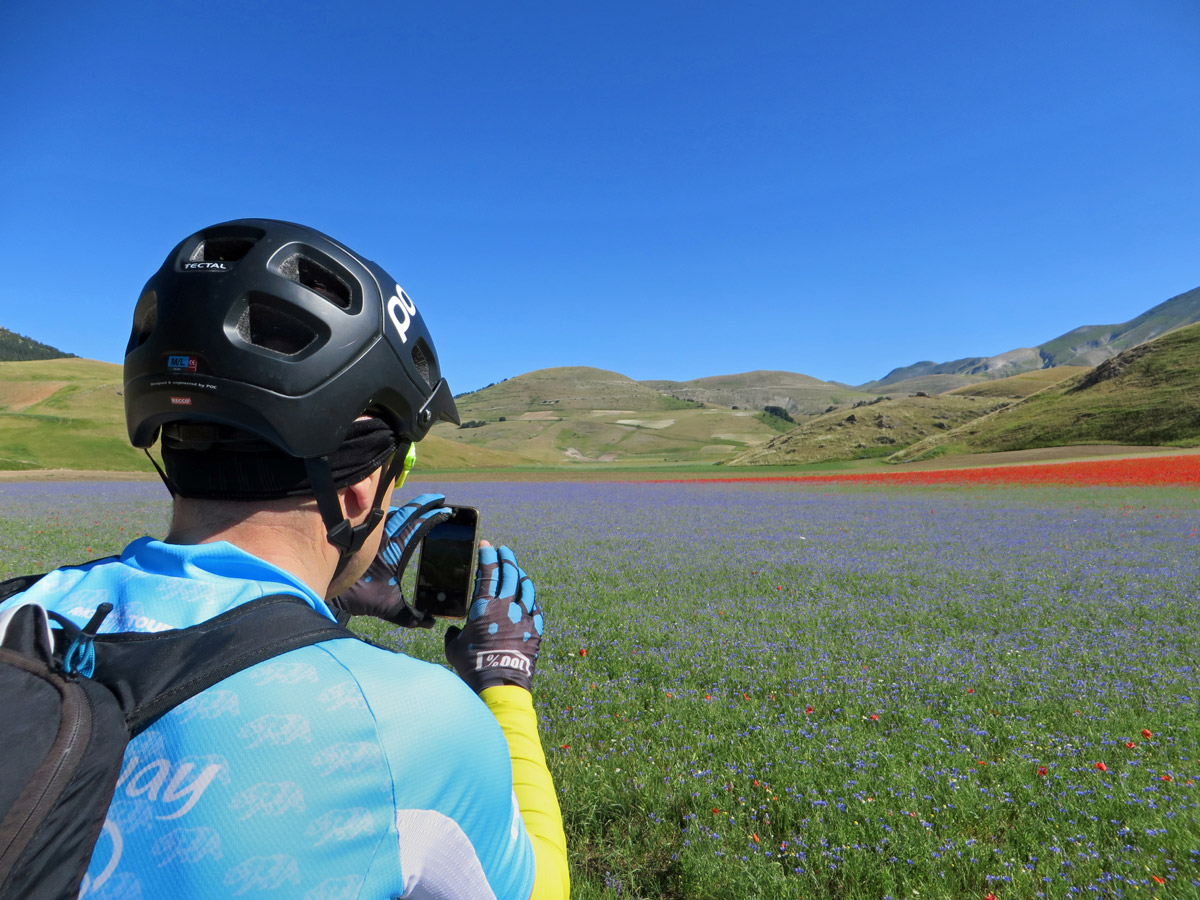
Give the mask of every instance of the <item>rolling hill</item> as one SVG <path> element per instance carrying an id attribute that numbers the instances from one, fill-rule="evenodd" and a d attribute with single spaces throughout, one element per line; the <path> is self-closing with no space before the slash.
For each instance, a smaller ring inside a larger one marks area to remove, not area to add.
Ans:
<path id="1" fill-rule="evenodd" d="M 125 431 L 122 391 L 122 366 L 78 358 L 37 361 L 0 362 L 0 470 L 70 469 L 74 470 L 154 473 L 144 454 L 129 445 Z M 489 467 L 507 467 L 524 463 L 523 458 L 500 451 L 469 446 L 431 436 L 420 444 L 419 467 L 425 469 Z"/>
<path id="2" fill-rule="evenodd" d="M 837 383 L 827 382 L 802 374 L 778 371 L 754 371 L 736 375 L 714 376 L 685 381 L 644 381 L 640 383 L 662 393 L 679 398 L 734 408 L 760 410 L 768 406 L 777 406 L 794 415 L 811 415 L 824 413 L 830 406 L 848 406 L 860 400 L 871 399 L 875 396 Z"/>
<path id="3" fill-rule="evenodd" d="M 931 436 L 896 454 L 895 461 L 915 461 L 949 453 L 971 453 L 1086 444 L 1106 444 L 1200 446 L 1200 323 L 1178 329 L 1125 351 L 1096 366 L 1030 394 L 1026 398 L 945 434 Z"/>
<path id="4" fill-rule="evenodd" d="M 718 461 L 778 434 L 773 422 L 759 410 L 737 410 L 674 397 L 614 372 L 586 367 L 564 367 L 534 371 L 456 398 L 464 428 L 440 423 L 433 433 L 457 443 L 518 454 L 528 463 L 543 465 L 630 463 L 648 465 Z"/>
<path id="5" fill-rule="evenodd" d="M 826 461 L 887 456 L 930 435 L 955 428 L 1009 403 L 1005 399 L 941 395 L 885 399 L 817 416 L 759 446 L 750 448 L 727 461 L 726 465 L 795 465 Z"/>
<path id="6" fill-rule="evenodd" d="M 589 367 L 564 367 L 531 371 L 457 398 L 464 427 L 440 423 L 421 448 L 421 468 L 500 468 L 520 466 L 615 466 L 792 464 L 871 457 L 900 461 L 941 455 L 1087 443 L 1124 444 L 1200 444 L 1200 330 L 1200 287 L 1163 303 L 1119 326 L 1083 326 L 1042 345 L 989 357 L 969 357 L 942 364 L 925 362 L 894 369 L 884 379 L 854 388 L 792 372 L 758 371 L 680 381 L 637 381 L 615 372 Z M 0 360 L 0 470 L 63 469 L 151 472 L 143 455 L 126 445 L 119 366 L 77 358 Z M 53 348 L 0 328 L 0 354 L 65 356 Z M 799 419 L 796 424 L 763 411 L 776 406 Z"/>
<path id="7" fill-rule="evenodd" d="M 152 469 L 143 454 L 130 446 L 125 434 L 121 366 L 79 358 L 0 363 L 0 470 L 20 470 L 56 468 L 123 471 Z"/>

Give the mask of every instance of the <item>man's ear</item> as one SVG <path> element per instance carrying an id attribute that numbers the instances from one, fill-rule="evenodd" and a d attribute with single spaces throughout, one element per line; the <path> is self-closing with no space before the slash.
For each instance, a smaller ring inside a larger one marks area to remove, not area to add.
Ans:
<path id="1" fill-rule="evenodd" d="M 373 508 L 379 480 L 383 475 L 383 469 L 377 469 L 360 482 L 341 489 L 339 495 L 345 517 L 356 525 L 363 521 Z"/>

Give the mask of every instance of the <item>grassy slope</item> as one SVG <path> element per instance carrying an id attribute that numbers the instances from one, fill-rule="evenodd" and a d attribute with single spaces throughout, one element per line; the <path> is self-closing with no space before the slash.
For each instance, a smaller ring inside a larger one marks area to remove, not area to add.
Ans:
<path id="1" fill-rule="evenodd" d="M 984 398 L 1023 399 L 1050 386 L 1060 383 L 1069 378 L 1091 371 L 1089 366 L 1063 366 L 1026 372 L 1000 379 L 974 383 L 947 392 L 956 396 L 972 396 Z"/>
<path id="2" fill-rule="evenodd" d="M 85 359 L 65 359 L 0 363 L 0 469 L 15 470 L 57 468 L 129 471 L 150 469 L 144 455 L 129 446 L 124 430 L 121 366 Z"/>
<path id="3" fill-rule="evenodd" d="M 641 384 L 669 395 L 730 407 L 734 406 L 759 410 L 768 405 L 779 406 L 793 412 L 807 415 L 823 413 L 830 405 L 849 405 L 857 401 L 874 397 L 847 386 L 827 382 L 798 373 L 762 370 L 732 375 L 714 376 L 680 382 L 672 381 L 646 381 Z"/>
<path id="4" fill-rule="evenodd" d="M 1127 351 L 1091 370 L 1050 386 L 1020 402 L 949 434 L 928 439 L 897 454 L 897 461 L 912 461 L 950 452 L 985 452 L 1080 444 L 1114 444 L 1194 446 L 1200 443 L 1200 323 L 1180 329 Z"/>
<path id="5" fill-rule="evenodd" d="M 940 431 L 953 429 L 1008 402 L 1004 400 L 942 395 L 933 397 L 908 397 L 886 400 L 849 410 L 844 409 L 816 417 L 763 445 L 748 450 L 730 460 L 728 465 L 763 465 L 802 464 L 829 460 L 886 455 Z"/>
<path id="6" fill-rule="evenodd" d="M 617 373 L 583 366 L 537 370 L 457 399 L 462 421 L 485 421 L 482 427 L 457 429 L 441 424 L 434 433 L 457 443 L 520 454 L 527 462 L 544 465 L 579 464 L 601 460 L 614 464 L 712 463 L 773 436 L 775 431 L 747 410 L 700 408 L 695 402 L 680 401 Z"/>
<path id="7" fill-rule="evenodd" d="M 986 380 L 983 376 L 978 376 L 955 374 L 930 374 L 917 376 L 900 381 L 889 383 L 879 388 L 871 397 L 882 395 L 892 397 L 921 392 L 932 394 L 942 394 Z"/>
<path id="8" fill-rule="evenodd" d="M 0 470 L 68 469 L 102 471 L 153 471 L 143 453 L 128 445 L 124 421 L 121 366 L 87 359 L 72 358 L 41 361 L 0 362 Z M 498 467 L 520 464 L 524 460 L 511 454 L 445 441 L 432 436 L 421 444 L 419 458 L 422 469 Z"/>

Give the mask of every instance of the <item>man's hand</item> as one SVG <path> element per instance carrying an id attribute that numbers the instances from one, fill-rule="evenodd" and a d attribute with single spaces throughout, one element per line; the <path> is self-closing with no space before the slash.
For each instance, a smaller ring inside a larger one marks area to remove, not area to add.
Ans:
<path id="1" fill-rule="evenodd" d="M 541 607 L 537 604 L 534 586 L 526 573 L 518 567 L 512 551 L 503 546 L 497 550 L 483 540 L 480 545 L 475 587 L 466 625 L 461 629 L 452 626 L 446 631 L 445 646 L 447 659 L 467 684 L 478 693 L 489 687 L 506 684 L 530 689 L 544 623 Z"/>
<path id="2" fill-rule="evenodd" d="M 429 493 L 420 495 L 401 507 L 391 507 L 384 524 L 384 532 L 379 551 L 364 576 L 342 594 L 328 602 L 340 621 L 355 615 L 369 615 L 405 627 L 431 628 L 435 621 L 433 616 L 422 613 L 411 606 L 401 592 L 400 579 L 409 560 L 423 537 L 436 525 L 450 518 L 453 512 L 446 507 L 444 495 Z"/>

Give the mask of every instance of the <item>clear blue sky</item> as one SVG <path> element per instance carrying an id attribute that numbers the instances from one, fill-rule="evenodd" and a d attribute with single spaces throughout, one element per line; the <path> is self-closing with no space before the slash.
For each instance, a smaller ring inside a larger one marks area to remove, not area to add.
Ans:
<path id="1" fill-rule="evenodd" d="M 989 355 L 1046 341 L 1077 325 L 1120 322 L 1200 283 L 1200 5 L 1193 0 L 862 2 L 373 2 L 5 2 L 0 4 L 0 82 L 5 113 L 0 138 L 0 325 L 83 356 L 119 362 L 139 288 L 178 239 L 207 224 L 248 215 L 313 224 L 381 263 L 406 288 L 425 314 L 456 392 L 548 365 L 593 365 L 641 379 L 682 379 L 776 368 L 857 384 L 918 360 Z"/>

